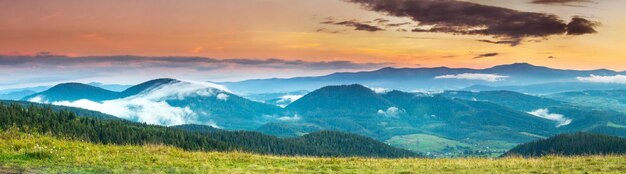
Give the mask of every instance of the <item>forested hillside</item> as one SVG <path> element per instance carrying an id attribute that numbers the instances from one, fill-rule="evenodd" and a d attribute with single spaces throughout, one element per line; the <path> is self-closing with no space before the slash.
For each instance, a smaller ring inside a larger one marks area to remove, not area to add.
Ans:
<path id="1" fill-rule="evenodd" d="M 45 133 L 60 137 L 82 140 L 100 144 L 136 145 L 153 144 L 162 144 L 174 146 L 193 151 L 230 151 L 237 150 L 262 154 L 289 155 L 314 156 L 355 156 L 378 157 L 412 157 L 418 155 L 412 152 L 395 148 L 369 138 L 348 134 L 320 134 L 329 137 L 309 136 L 293 139 L 283 139 L 259 133 L 242 131 L 238 132 L 220 131 L 210 133 L 189 131 L 173 128 L 135 123 L 128 121 L 99 119 L 88 117 L 80 117 L 73 112 L 66 110 L 55 111 L 49 106 L 0 103 L 0 129 L 17 129 L 27 132 Z M 318 139 L 326 139 L 331 141 L 324 142 L 325 146 L 318 146 L 309 142 L 318 142 Z M 368 148 L 362 148 L 362 144 L 369 144 Z M 333 138 L 337 135 L 342 135 L 341 139 Z"/>
<path id="2" fill-rule="evenodd" d="M 106 114 L 96 111 L 88 110 L 80 108 L 71 107 L 55 105 L 43 104 L 30 102 L 22 101 L 4 100 L 0 100 L 0 105 L 9 105 L 16 104 L 25 107 L 33 106 L 40 107 L 44 107 L 50 109 L 54 111 L 61 111 L 63 110 L 70 111 L 79 116 L 89 117 L 101 119 L 105 119 L 122 120 L 120 118 Z"/>
<path id="3" fill-rule="evenodd" d="M 504 156 L 514 156 L 519 155 L 527 157 L 535 157 L 549 155 L 562 155 L 569 156 L 592 155 L 621 155 L 626 154 L 626 138 L 596 134 L 586 133 L 576 133 L 572 134 L 563 134 L 547 139 L 523 144 L 516 147 L 507 152 Z"/>

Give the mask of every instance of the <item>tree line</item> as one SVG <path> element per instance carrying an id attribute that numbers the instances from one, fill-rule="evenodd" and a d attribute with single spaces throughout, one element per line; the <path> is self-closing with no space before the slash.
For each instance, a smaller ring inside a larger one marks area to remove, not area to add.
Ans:
<path id="1" fill-rule="evenodd" d="M 330 131 L 324 131 L 297 138 L 280 138 L 250 131 L 189 131 L 185 129 L 143 124 L 117 119 L 107 119 L 78 115 L 72 111 L 64 109 L 55 109 L 56 106 L 48 105 L 32 105 L 0 102 L 0 129 L 4 130 L 16 128 L 26 132 L 33 132 L 86 141 L 99 144 L 132 145 L 161 144 L 173 146 L 192 151 L 242 151 L 263 154 L 309 156 L 353 156 L 376 157 L 413 157 L 418 155 L 412 152 L 392 147 L 372 139 L 356 135 Z"/>
<path id="2" fill-rule="evenodd" d="M 515 156 L 536 157 L 548 155 L 578 156 L 585 155 L 621 155 L 626 154 L 626 138 L 597 134 L 580 132 L 578 133 L 562 134 L 543 140 L 522 144 L 508 151 L 504 156 Z"/>

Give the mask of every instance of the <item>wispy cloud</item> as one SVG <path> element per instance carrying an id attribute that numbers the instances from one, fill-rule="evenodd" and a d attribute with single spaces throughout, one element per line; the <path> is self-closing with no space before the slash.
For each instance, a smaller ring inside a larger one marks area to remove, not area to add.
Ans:
<path id="1" fill-rule="evenodd" d="M 370 88 L 371 90 L 378 94 L 384 94 L 392 90 L 385 88 L 381 88 L 373 87 L 375 88 Z"/>
<path id="2" fill-rule="evenodd" d="M 0 78 L 0 88 L 15 88 L 40 85 L 51 85 L 64 82 L 91 82 L 95 81 L 120 84 L 132 84 L 150 79 L 167 77 L 198 80 L 223 81 L 242 80 L 256 78 L 289 77 L 307 75 L 320 75 L 340 71 L 370 70 L 395 65 L 391 63 L 364 63 L 345 60 L 319 61 L 292 60 L 272 58 L 266 59 L 251 59 L 246 58 L 236 59 L 222 59 L 203 57 L 182 57 L 178 56 L 162 57 L 134 56 L 130 55 L 116 56 L 74 56 L 44 52 L 35 54 L 18 53 L 0 54 L 0 75 L 12 78 Z"/>
<path id="3" fill-rule="evenodd" d="M 473 80 L 478 80 L 491 82 L 495 82 L 505 80 L 509 76 L 505 76 L 496 74 L 488 74 L 470 73 L 465 73 L 461 74 L 456 74 L 448 75 L 436 76 L 435 79 L 454 79 Z"/>
<path id="4" fill-rule="evenodd" d="M 588 77 L 577 77 L 578 80 L 583 82 L 600 83 L 609 83 L 626 84 L 626 75 L 605 76 L 594 75 L 593 74 Z"/>
<path id="5" fill-rule="evenodd" d="M 297 121 L 301 120 L 301 117 L 300 116 L 296 114 L 297 115 L 291 116 L 287 116 L 279 117 L 275 118 L 280 121 L 290 122 Z"/>
<path id="6" fill-rule="evenodd" d="M 551 114 L 549 110 L 544 108 L 545 109 L 538 109 L 534 111 L 529 112 L 527 113 L 541 118 L 542 118 L 554 121 L 558 122 L 557 123 L 556 127 L 559 127 L 569 125 L 572 121 L 572 119 L 570 119 L 561 114 L 552 113 Z"/>
<path id="7" fill-rule="evenodd" d="M 216 98 L 220 100 L 224 100 L 224 101 L 228 100 L 229 96 L 228 94 L 221 93 L 217 95 Z"/>
<path id="8" fill-rule="evenodd" d="M 474 58 L 474 59 L 478 59 L 490 57 L 494 57 L 499 55 L 499 53 L 484 53 L 486 54 L 481 54 L 475 57 Z"/>
<path id="9" fill-rule="evenodd" d="M 299 99 L 305 95 L 292 95 L 288 94 L 290 95 L 284 95 L 280 97 L 278 101 L 276 101 L 276 103 L 279 107 L 283 107 L 283 108 Z"/>
<path id="10" fill-rule="evenodd" d="M 377 114 L 385 117 L 398 118 L 400 114 L 402 114 L 404 111 L 396 107 L 390 107 L 385 110 L 381 109 L 380 108 L 377 112 Z"/>
<path id="11" fill-rule="evenodd" d="M 593 1 L 591 0 L 533 0 L 529 2 L 531 3 L 538 4 L 557 5 L 577 6 L 580 6 L 580 4 L 587 3 L 593 3 Z"/>
<path id="12" fill-rule="evenodd" d="M 152 67 L 178 67 L 193 68 L 201 70 L 214 69 L 226 66 L 253 66 L 260 67 L 283 68 L 325 69 L 359 69 L 386 66 L 392 63 L 358 63 L 346 60 L 330 61 L 314 61 L 294 60 L 278 59 L 274 58 L 266 59 L 221 59 L 202 57 L 175 57 L 177 56 L 165 57 L 123 56 L 90 56 L 74 57 L 62 55 L 57 55 L 39 54 L 30 56 L 0 55 L 0 66 L 7 65 L 17 66 L 22 65 L 29 65 L 64 66 L 80 65 L 91 64 L 95 66 L 115 66 L 120 67 L 124 66 L 139 67 L 147 66 Z"/>
<path id="13" fill-rule="evenodd" d="M 325 24 L 338 25 L 352 27 L 355 29 L 353 30 L 362 31 L 375 32 L 379 31 L 383 31 L 386 30 L 378 26 L 374 25 L 367 24 L 366 22 L 360 22 L 355 20 L 335 21 L 331 20 L 327 20 L 320 23 Z"/>
<path id="14" fill-rule="evenodd" d="M 511 47 L 521 44 L 522 39 L 505 40 L 498 40 L 492 41 L 494 40 L 489 40 L 483 39 L 485 40 L 477 40 L 480 42 L 495 44 L 503 44 L 513 46 Z"/>

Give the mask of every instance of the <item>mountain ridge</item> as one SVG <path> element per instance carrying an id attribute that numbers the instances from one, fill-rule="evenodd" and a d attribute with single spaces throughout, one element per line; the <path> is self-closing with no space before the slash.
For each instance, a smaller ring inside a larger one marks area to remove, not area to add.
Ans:
<path id="1" fill-rule="evenodd" d="M 474 85 L 529 85 L 529 81 L 536 83 L 569 82 L 578 82 L 577 77 L 586 77 L 592 75 L 614 75 L 626 73 L 604 69 L 582 70 L 558 69 L 524 63 L 515 63 L 511 64 L 498 65 L 488 68 L 479 69 L 465 68 L 436 67 L 416 68 L 399 68 L 387 67 L 370 71 L 346 72 L 338 72 L 320 76 L 310 76 L 285 78 L 254 79 L 232 82 L 225 82 L 219 83 L 229 87 L 230 89 L 244 93 L 261 93 L 284 92 L 300 90 L 312 90 L 331 85 L 344 85 L 357 83 L 368 86 L 402 90 L 413 90 L 420 89 L 429 90 L 444 89 L 453 90 L 465 88 Z M 500 79 L 494 80 L 453 76 L 461 74 L 474 74 L 474 76 L 489 75 L 496 75 L 501 76 Z M 440 76 L 450 76 L 447 79 L 435 78 Z M 265 86 L 266 88 L 259 89 L 258 86 Z"/>

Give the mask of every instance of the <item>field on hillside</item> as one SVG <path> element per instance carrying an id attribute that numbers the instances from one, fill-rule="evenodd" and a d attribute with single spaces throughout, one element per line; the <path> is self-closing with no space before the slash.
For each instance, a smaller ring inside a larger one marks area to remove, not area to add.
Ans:
<path id="1" fill-rule="evenodd" d="M 470 144 L 426 134 L 411 134 L 413 135 L 395 136 L 384 142 L 393 146 L 418 152 L 429 157 L 461 157 L 465 156 L 480 157 L 496 157 L 501 155 L 509 149 L 516 146 L 516 144 L 499 141 L 479 141 L 479 143 Z"/>
<path id="2" fill-rule="evenodd" d="M 473 158 L 457 159 L 379 159 L 357 158 L 326 158 L 266 156 L 234 152 L 228 153 L 206 152 L 189 152 L 176 148 L 157 145 L 143 146 L 126 146 L 98 145 L 77 141 L 59 139 L 47 136 L 19 133 L 14 131 L 0 132 L 0 173 L 9 172 L 63 173 L 70 172 L 157 173 L 188 172 L 204 172 L 208 171 L 232 173 L 246 173 L 250 172 L 263 173 L 408 173 L 476 173 L 493 172 L 500 173 L 521 172 L 525 173 L 534 172 L 542 173 L 547 172 L 593 172 L 626 172 L 626 157 L 621 156 L 563 157 L 547 157 L 535 159 L 510 158 L 500 159 Z"/>

